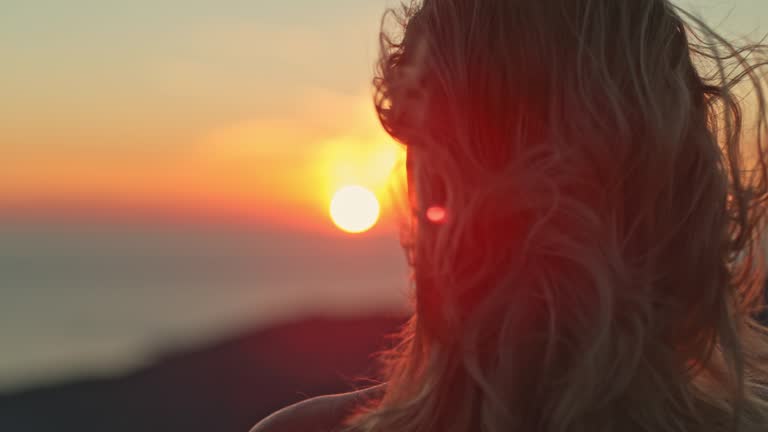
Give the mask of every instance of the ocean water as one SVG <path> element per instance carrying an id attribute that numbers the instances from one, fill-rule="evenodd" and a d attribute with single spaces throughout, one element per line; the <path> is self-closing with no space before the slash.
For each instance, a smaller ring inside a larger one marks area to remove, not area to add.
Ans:
<path id="1" fill-rule="evenodd" d="M 25 221 L 16 220 L 0 223 L 0 392 L 80 375 L 109 374 L 140 366 L 157 355 L 177 348 L 205 343 L 245 329 L 295 317 L 314 314 L 357 314 L 405 309 L 407 294 L 407 269 L 395 235 L 319 235 L 241 226 L 180 224 Z"/>

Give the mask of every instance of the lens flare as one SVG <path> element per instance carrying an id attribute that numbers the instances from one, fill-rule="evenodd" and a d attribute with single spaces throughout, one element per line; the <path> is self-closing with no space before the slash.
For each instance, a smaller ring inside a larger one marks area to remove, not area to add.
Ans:
<path id="1" fill-rule="evenodd" d="M 438 224 L 445 222 L 447 214 L 445 208 L 438 206 L 433 206 L 427 209 L 426 216 L 430 222 Z"/>

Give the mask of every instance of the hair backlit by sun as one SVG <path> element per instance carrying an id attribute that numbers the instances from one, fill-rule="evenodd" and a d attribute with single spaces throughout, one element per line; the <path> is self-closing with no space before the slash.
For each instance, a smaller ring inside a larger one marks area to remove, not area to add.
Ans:
<path id="1" fill-rule="evenodd" d="M 330 216 L 335 225 L 340 229 L 349 233 L 361 233 L 369 230 L 377 223 L 380 213 L 380 204 L 374 193 L 364 187 L 356 186 L 346 186 L 338 190 L 334 195 L 330 204 Z"/>

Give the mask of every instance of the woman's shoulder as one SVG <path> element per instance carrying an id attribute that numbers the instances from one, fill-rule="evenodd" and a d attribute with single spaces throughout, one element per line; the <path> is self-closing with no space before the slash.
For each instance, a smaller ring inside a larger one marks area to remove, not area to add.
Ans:
<path id="1" fill-rule="evenodd" d="M 338 426 L 343 419 L 356 404 L 376 395 L 376 394 L 384 389 L 384 384 L 348 393 L 320 396 L 307 399 L 279 410 L 262 420 L 252 428 L 250 432 L 329 432 Z"/>

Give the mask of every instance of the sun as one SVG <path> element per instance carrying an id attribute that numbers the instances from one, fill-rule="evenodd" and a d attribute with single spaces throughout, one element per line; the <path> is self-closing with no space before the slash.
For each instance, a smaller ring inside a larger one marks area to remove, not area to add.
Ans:
<path id="1" fill-rule="evenodd" d="M 356 186 L 346 186 L 338 190 L 334 195 L 330 204 L 330 217 L 337 227 L 346 232 L 351 233 L 361 233 L 369 230 L 376 224 L 379 218 L 380 210 L 380 204 L 374 193 L 364 187 Z"/>

